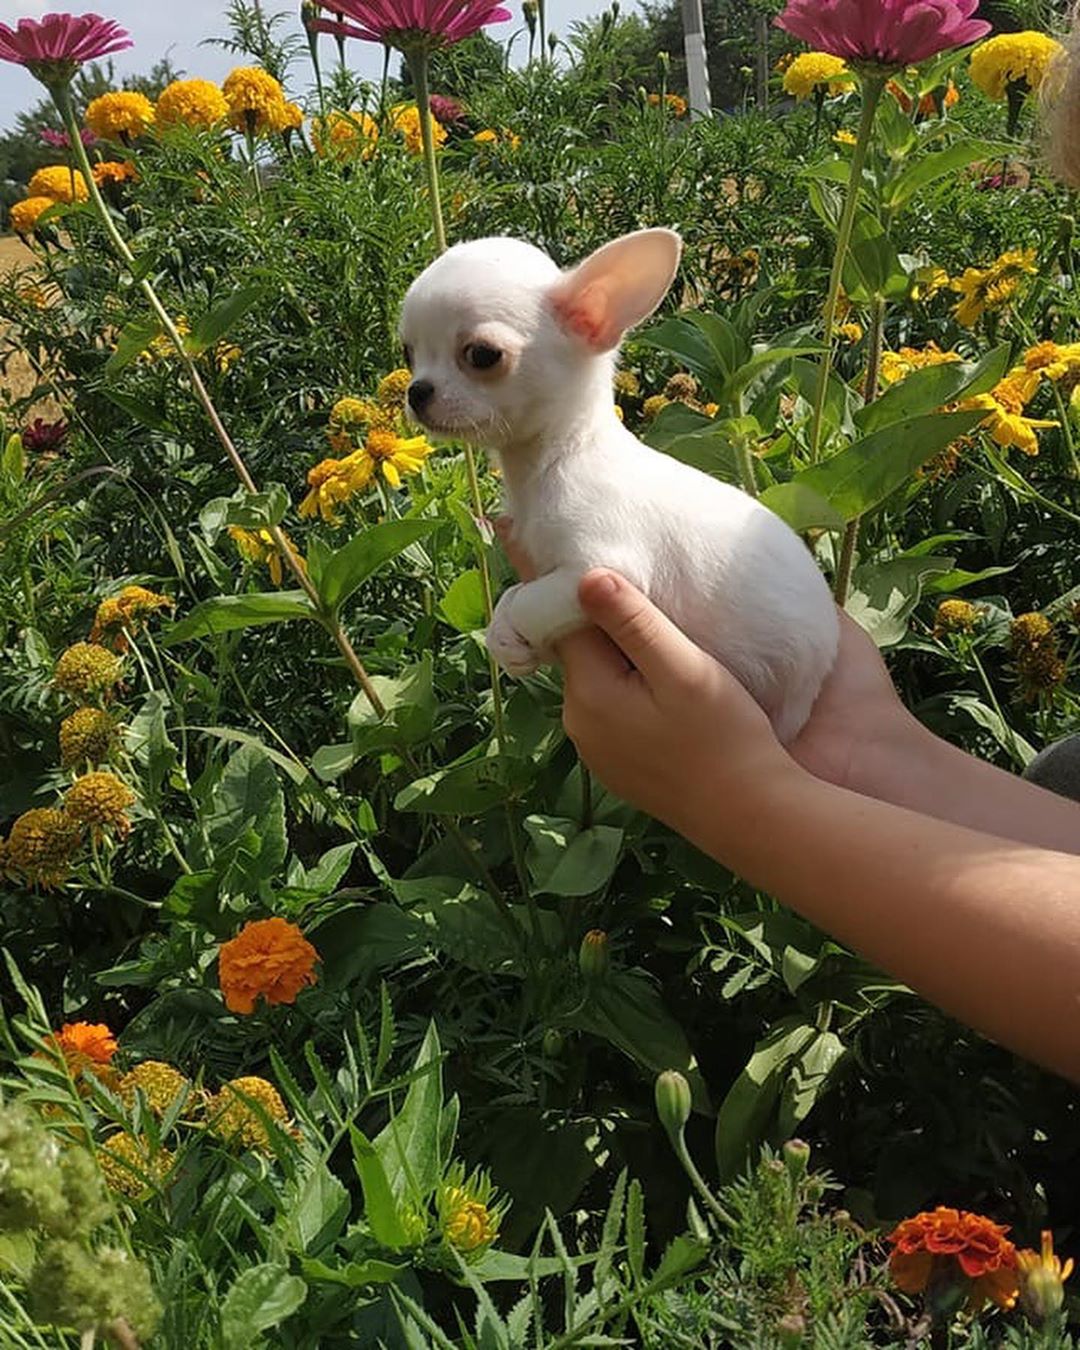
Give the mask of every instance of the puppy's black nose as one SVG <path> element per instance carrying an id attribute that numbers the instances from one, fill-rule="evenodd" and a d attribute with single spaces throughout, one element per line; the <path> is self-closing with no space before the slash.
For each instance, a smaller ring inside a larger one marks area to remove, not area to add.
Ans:
<path id="1" fill-rule="evenodd" d="M 428 380 L 421 379 L 412 382 L 409 387 L 407 395 L 410 406 L 415 412 L 421 412 L 430 401 L 435 391 L 433 383 Z"/>

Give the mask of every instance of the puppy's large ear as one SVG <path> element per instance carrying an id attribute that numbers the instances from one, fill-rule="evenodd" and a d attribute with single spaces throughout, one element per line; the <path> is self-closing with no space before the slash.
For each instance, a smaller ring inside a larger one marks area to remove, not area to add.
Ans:
<path id="1" fill-rule="evenodd" d="M 656 228 L 631 233 L 605 245 L 567 273 L 554 286 L 551 295 L 552 307 L 563 326 L 586 342 L 596 352 L 614 350 L 624 333 L 652 313 L 663 299 L 677 272 L 682 246 L 680 237 L 674 231 Z"/>

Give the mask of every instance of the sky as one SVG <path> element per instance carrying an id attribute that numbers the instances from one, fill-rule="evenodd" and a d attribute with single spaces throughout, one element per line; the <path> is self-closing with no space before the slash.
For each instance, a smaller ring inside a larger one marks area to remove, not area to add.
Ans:
<path id="1" fill-rule="evenodd" d="M 219 48 L 199 46 L 204 38 L 225 33 L 225 0 L 0 0 L 0 21 L 12 24 L 23 16 L 38 17 L 47 11 L 97 12 L 114 19 L 129 31 L 135 43 L 134 49 L 119 53 L 114 58 L 118 74 L 148 71 L 157 59 L 166 54 L 188 75 L 220 80 L 237 61 Z M 4 63 L 0 65 L 0 130 L 11 127 L 17 114 L 44 94 L 42 87 L 21 67 Z M 607 0 L 547 0 L 548 31 L 564 32 L 572 21 L 601 12 Z M 377 79 L 381 69 L 381 47 L 354 41 L 348 45 L 350 63 L 359 74 Z M 493 37 L 507 37 L 520 26 L 520 0 L 507 0 L 516 18 L 491 28 Z M 269 12 L 288 9 L 297 14 L 300 5 L 289 0 L 265 0 L 264 8 Z M 327 59 L 331 59 L 332 38 L 321 39 L 328 45 Z"/>

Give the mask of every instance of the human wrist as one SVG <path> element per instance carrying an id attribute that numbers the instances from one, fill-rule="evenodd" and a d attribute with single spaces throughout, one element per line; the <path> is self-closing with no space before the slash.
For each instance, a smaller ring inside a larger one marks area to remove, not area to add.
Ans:
<path id="1" fill-rule="evenodd" d="M 852 756 L 848 773 L 840 786 L 864 796 L 895 804 L 917 807 L 925 792 L 955 753 L 953 748 L 933 733 L 898 702 L 878 724 L 873 735 L 856 748 Z"/>

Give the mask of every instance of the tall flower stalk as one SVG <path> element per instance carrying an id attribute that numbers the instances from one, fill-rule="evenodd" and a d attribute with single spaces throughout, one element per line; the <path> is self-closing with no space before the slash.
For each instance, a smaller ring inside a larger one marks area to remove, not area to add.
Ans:
<path id="1" fill-rule="evenodd" d="M 843 208 L 838 225 L 837 238 L 824 314 L 825 338 L 825 352 L 822 358 L 811 424 L 810 447 L 812 463 L 820 458 L 824 416 L 836 342 L 835 329 L 845 262 L 850 247 L 857 207 L 863 184 L 863 173 L 872 139 L 874 121 L 887 81 L 885 74 L 874 73 L 864 76 L 862 84 L 862 107 L 859 127 L 850 165 L 850 176 Z"/>

